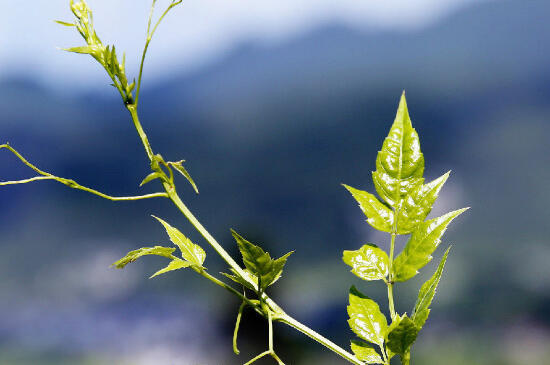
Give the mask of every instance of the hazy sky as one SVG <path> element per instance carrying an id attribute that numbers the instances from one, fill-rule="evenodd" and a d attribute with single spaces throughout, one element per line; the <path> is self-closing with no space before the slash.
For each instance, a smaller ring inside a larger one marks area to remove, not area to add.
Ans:
<path id="1" fill-rule="evenodd" d="M 148 60 L 149 76 L 168 75 L 173 66 L 193 68 L 198 67 L 245 40 L 269 43 L 281 41 L 326 23 L 337 22 L 360 28 L 367 27 L 404 30 L 426 26 L 464 5 L 484 0 L 237 0 L 185 0 L 183 5 L 173 11 L 160 28 L 156 38 L 151 47 L 151 56 Z M 52 20 L 57 19 L 73 21 L 68 6 L 69 0 L 43 0 L 21 1 L 0 0 L 2 4 L 0 20 L 0 78 L 15 72 L 25 72 L 49 82 L 56 79 L 75 84 L 104 84 L 105 80 L 100 77 L 95 65 L 84 56 L 64 54 L 56 48 L 80 45 L 82 41 L 73 29 L 57 25 Z M 150 4 L 150 0 L 89 0 L 88 4 L 94 11 L 96 27 L 99 35 L 106 44 L 117 39 L 117 49 L 127 51 L 129 71 L 135 70 L 144 39 L 145 25 Z M 170 0 L 158 0 L 159 11 L 168 4 Z"/>

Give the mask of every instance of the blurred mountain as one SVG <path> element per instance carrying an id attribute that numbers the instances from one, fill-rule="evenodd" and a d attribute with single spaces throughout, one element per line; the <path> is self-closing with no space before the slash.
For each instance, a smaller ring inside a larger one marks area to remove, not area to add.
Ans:
<path id="1" fill-rule="evenodd" d="M 550 253 L 546 230 L 550 153 L 547 135 L 550 112 L 550 3 L 546 0 L 489 1 L 466 8 L 431 27 L 414 32 L 358 31 L 334 23 L 284 43 L 265 45 L 249 42 L 191 74 L 174 69 L 173 77 L 144 83 L 142 98 L 142 121 L 156 150 L 169 160 L 184 159 L 201 192 L 197 198 L 182 178 L 180 192 L 202 221 L 227 247 L 234 247 L 228 230 L 231 226 L 248 238 L 267 247 L 274 257 L 295 248 L 285 276 L 274 292 L 294 312 L 343 341 L 349 334 L 345 328 L 345 302 L 347 286 L 355 280 L 339 259 L 341 252 L 371 240 L 386 246 L 385 237 L 374 234 L 341 183 L 373 191 L 370 174 L 378 150 L 394 116 L 400 94 L 405 89 L 413 122 L 420 135 L 429 178 L 454 170 L 433 214 L 471 204 L 472 210 L 451 229 L 444 244 L 455 243 L 434 313 L 434 329 L 444 331 L 451 322 L 497 332 L 535 321 L 546 330 L 550 325 L 550 271 L 546 263 Z M 0 228 L 2 232 L 0 266 L 1 288 L 11 296 L 0 304 L 0 312 L 7 313 L 37 297 L 57 301 L 70 290 L 110 310 L 131 302 L 136 318 L 151 302 L 136 292 L 168 296 L 177 287 L 183 297 L 203 286 L 186 273 L 150 283 L 125 273 L 131 285 L 109 278 L 122 274 L 110 271 L 103 282 L 89 282 L 85 288 L 58 283 L 54 290 L 40 282 L 42 277 L 64 277 L 72 268 L 84 268 L 83 256 L 96 259 L 87 272 L 98 274 L 126 250 L 156 242 L 165 234 L 148 215 L 157 214 L 177 224 L 197 242 L 203 242 L 166 202 L 150 201 L 117 205 L 50 183 L 0 188 Z M 148 172 L 144 152 L 113 89 L 97 94 L 56 93 L 20 74 L 0 81 L 0 126 L 3 138 L 43 169 L 117 196 L 153 191 L 154 183 L 139 191 L 137 185 Z M 28 177 L 30 172 L 6 153 L 1 153 L 2 180 Z M 411 305 L 421 281 L 434 269 L 432 264 L 407 287 L 397 288 L 406 306 Z M 208 265 L 214 272 L 224 269 L 209 249 Z M 148 261 L 134 270 L 152 272 L 160 261 Z M 224 301 L 211 305 L 214 312 L 222 314 Z M 9 331 L 0 325 L 0 338 L 12 339 Z M 384 295 L 376 286 L 371 293 Z"/>

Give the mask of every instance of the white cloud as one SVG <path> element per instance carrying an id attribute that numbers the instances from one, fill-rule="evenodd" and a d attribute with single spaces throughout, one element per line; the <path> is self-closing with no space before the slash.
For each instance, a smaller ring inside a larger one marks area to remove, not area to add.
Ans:
<path id="1" fill-rule="evenodd" d="M 406 29 L 420 27 L 436 20 L 447 13 L 474 0 L 338 0 L 235 0 L 185 0 L 183 5 L 167 18 L 152 46 L 154 54 L 147 64 L 158 73 L 166 74 L 162 67 L 176 65 L 190 67 L 197 66 L 246 39 L 255 39 L 266 42 L 278 41 L 328 22 L 338 21 L 356 27 L 372 27 Z M 38 0 L 22 2 L 6 2 L 0 15 L 0 32 L 2 39 L 0 46 L 0 76 L 15 70 L 43 75 L 46 79 L 70 79 L 74 83 L 91 82 L 96 85 L 105 83 L 91 62 L 78 55 L 65 55 L 54 47 L 78 45 L 81 41 L 73 30 L 54 24 L 53 19 L 71 19 L 67 0 Z M 127 51 L 130 68 L 135 67 L 143 42 L 145 25 L 150 2 L 145 0 L 87 0 L 94 11 L 98 32 L 105 42 L 116 39 L 118 48 Z M 158 0 L 159 10 L 167 4 L 168 0 Z"/>

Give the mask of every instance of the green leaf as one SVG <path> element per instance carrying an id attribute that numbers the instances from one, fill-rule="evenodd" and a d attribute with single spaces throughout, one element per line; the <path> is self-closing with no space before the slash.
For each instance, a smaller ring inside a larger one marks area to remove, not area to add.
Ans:
<path id="1" fill-rule="evenodd" d="M 419 292 L 419 293 L 412 316 L 413 321 L 419 329 L 423 327 L 429 315 L 430 311 L 429 307 L 432 302 L 435 295 L 438 284 L 441 278 L 442 274 L 450 248 L 450 246 L 444 254 L 439 264 L 437 269 L 431 278 L 423 284 Z"/>
<path id="2" fill-rule="evenodd" d="M 427 184 L 419 186 L 406 196 L 398 212 L 397 219 L 397 234 L 407 234 L 413 231 L 418 225 L 424 221 L 431 210 L 434 203 L 438 196 L 439 192 L 449 176 L 450 171 L 437 179 Z"/>
<path id="3" fill-rule="evenodd" d="M 359 204 L 361 209 L 367 217 L 367 222 L 373 227 L 378 230 L 391 233 L 394 219 L 394 212 L 378 200 L 374 195 L 364 191 L 356 189 L 344 184 L 342 185 L 349 191 Z"/>
<path id="4" fill-rule="evenodd" d="M 412 125 L 409 115 L 405 97 L 405 93 L 402 94 L 395 120 L 377 156 L 376 163 L 376 170 L 372 174 L 375 187 L 378 193 L 388 204 L 394 208 L 398 208 L 402 199 L 409 194 L 417 187 L 423 183 L 424 158 L 420 148 L 420 143 L 417 133 Z"/>
<path id="5" fill-rule="evenodd" d="M 242 270 L 247 278 L 243 278 L 237 271 L 232 268 L 230 268 L 231 273 L 233 274 L 224 273 L 222 272 L 221 274 L 227 277 L 237 283 L 251 290 L 255 291 L 258 283 L 258 279 L 257 276 L 252 273 L 247 269 Z M 251 280 L 255 285 L 256 286 L 252 286 L 250 283 Z"/>
<path id="6" fill-rule="evenodd" d="M 141 187 L 142 186 L 153 180 L 158 179 L 156 178 L 160 178 L 163 176 L 159 173 L 157 172 L 153 172 L 146 176 L 140 184 L 139 186 Z"/>
<path id="7" fill-rule="evenodd" d="M 388 329 L 386 345 L 393 353 L 403 356 L 405 353 L 415 341 L 419 331 L 420 330 L 410 318 L 406 315 L 396 317 L 394 321 Z"/>
<path id="8" fill-rule="evenodd" d="M 74 47 L 63 49 L 64 50 L 70 52 L 84 54 L 96 54 L 99 50 L 100 49 L 96 46 L 77 46 L 79 47 Z"/>
<path id="9" fill-rule="evenodd" d="M 258 277 L 259 286 L 259 290 L 262 291 L 275 282 L 280 276 L 287 259 L 293 252 L 290 252 L 275 261 L 270 257 L 269 253 L 265 252 L 262 248 L 249 242 L 233 230 L 231 230 L 232 234 L 236 241 L 243 258 L 244 263 L 249 272 Z"/>
<path id="10" fill-rule="evenodd" d="M 176 258 L 171 261 L 166 267 L 160 270 L 153 274 L 150 278 L 152 278 L 170 271 L 172 271 L 191 266 L 191 264 L 187 261 L 186 261 Z"/>
<path id="11" fill-rule="evenodd" d="M 119 269 L 123 269 L 126 265 L 135 261 L 140 257 L 146 255 L 156 255 L 165 257 L 169 258 L 173 258 L 172 254 L 175 250 L 175 248 L 164 247 L 160 246 L 156 246 L 152 247 L 146 247 L 131 251 L 122 258 L 111 265 Z"/>
<path id="12" fill-rule="evenodd" d="M 58 20 L 55 20 L 55 22 L 61 25 L 70 27 L 74 27 L 76 25 L 73 23 L 71 23 Z"/>
<path id="13" fill-rule="evenodd" d="M 188 172 L 184 167 L 183 164 L 184 160 L 179 160 L 181 161 L 173 162 L 169 162 L 168 164 L 172 166 L 181 174 L 185 177 L 192 186 L 196 193 L 198 194 L 199 192 L 197 186 L 191 176 Z"/>
<path id="14" fill-rule="evenodd" d="M 181 252 L 182 257 L 192 265 L 197 267 L 201 267 L 204 262 L 206 255 L 205 251 L 199 246 L 193 243 L 184 235 L 177 229 L 173 227 L 169 224 L 163 220 L 155 216 L 152 216 L 156 219 L 164 226 L 168 235 L 173 243 L 178 246 Z"/>
<path id="15" fill-rule="evenodd" d="M 359 277 L 365 280 L 380 280 L 385 278 L 389 272 L 389 260 L 386 253 L 375 245 L 371 244 L 367 244 L 355 251 L 344 251 L 343 256 L 343 261 L 348 265 L 352 267 L 352 272 Z"/>
<path id="16" fill-rule="evenodd" d="M 382 348 L 384 343 L 384 336 L 387 331 L 387 322 L 386 318 L 381 312 L 377 303 L 363 295 L 358 295 L 357 289 L 352 288 L 355 290 L 350 290 L 349 299 L 350 304 L 347 308 L 347 311 L 350 318 L 348 321 L 350 327 L 355 334 L 362 339 L 376 344 Z"/>
<path id="17" fill-rule="evenodd" d="M 368 364 L 383 364 L 383 361 L 380 356 L 375 349 L 368 344 L 362 341 L 356 340 L 351 340 L 351 348 L 355 355 L 358 359 L 367 363 Z"/>
<path id="18" fill-rule="evenodd" d="M 420 268 L 424 267 L 432 258 L 431 254 L 435 251 L 441 241 L 441 238 L 450 222 L 459 215 L 469 208 L 464 208 L 449 213 L 443 216 L 429 220 L 420 224 L 412 234 L 404 249 L 396 258 L 393 263 L 394 281 L 405 281 L 415 276 Z"/>

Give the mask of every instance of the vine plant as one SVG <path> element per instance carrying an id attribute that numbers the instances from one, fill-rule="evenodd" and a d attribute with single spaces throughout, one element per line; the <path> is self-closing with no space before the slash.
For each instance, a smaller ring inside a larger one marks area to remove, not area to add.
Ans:
<path id="1" fill-rule="evenodd" d="M 85 41 L 86 45 L 66 49 L 66 51 L 90 55 L 103 67 L 112 82 L 112 86 L 118 91 L 140 138 L 150 164 L 151 172 L 139 186 L 157 180 L 162 188 L 160 192 L 136 196 L 114 197 L 82 185 L 71 179 L 56 176 L 35 166 L 7 143 L 0 146 L 14 154 L 21 162 L 33 170 L 37 175 L 28 179 L 0 182 L 1 186 L 44 180 L 53 180 L 72 188 L 82 190 L 113 201 L 128 201 L 156 198 L 168 198 L 229 266 L 229 273 L 221 273 L 237 285 L 237 289 L 209 272 L 204 265 L 206 253 L 200 246 L 190 241 L 184 234 L 161 218 L 152 216 L 163 225 L 174 247 L 157 246 L 140 248 L 130 252 L 112 265 L 121 268 L 145 255 L 157 255 L 169 259 L 168 265 L 154 273 L 151 278 L 175 270 L 188 268 L 239 298 L 242 302 L 239 308 L 233 338 L 233 351 L 238 354 L 237 337 L 243 309 L 249 306 L 268 321 L 268 349 L 244 363 L 248 365 L 268 355 L 280 365 L 284 364 L 275 351 L 273 340 L 273 322 L 281 322 L 305 334 L 352 364 L 390 364 L 392 357 L 399 354 L 402 364 L 410 365 L 411 347 L 430 312 L 430 305 L 441 277 L 449 249 L 444 254 L 434 274 L 420 289 L 417 301 L 410 315 L 398 313 L 395 308 L 393 291 L 395 283 L 407 281 L 432 259 L 432 254 L 440 243 L 442 236 L 450 222 L 468 208 L 457 210 L 437 218 L 425 220 L 449 173 L 424 185 L 424 159 L 417 134 L 411 123 L 404 94 L 401 99 L 395 120 L 376 160 L 376 169 L 371 176 L 381 201 L 372 194 L 344 185 L 356 200 L 367 217 L 367 222 L 376 229 L 390 234 L 389 255 L 374 244 L 367 244 L 354 251 L 343 251 L 343 261 L 351 267 L 354 274 L 367 281 L 382 280 L 387 286 L 390 323 L 381 311 L 378 304 L 354 287 L 350 288 L 348 312 L 350 328 L 362 340 L 352 340 L 349 352 L 290 316 L 266 294 L 266 290 L 279 279 L 291 251 L 278 259 L 272 259 L 270 254 L 232 230 L 232 234 L 242 255 L 243 267 L 236 262 L 205 228 L 182 201 L 176 187 L 174 171 L 184 176 L 197 194 L 197 186 L 183 164 L 185 160 L 167 161 L 159 154 L 155 153 L 139 120 L 138 109 L 143 71 L 148 47 L 160 23 L 171 10 L 181 4 L 183 0 L 172 0 L 157 20 L 153 21 L 157 0 L 153 0 L 147 24 L 146 40 L 141 59 L 137 81 L 129 82 L 125 69 L 125 56 L 120 62 L 114 45 L 103 45 L 94 28 L 92 12 L 86 2 L 70 0 L 70 8 L 76 19 L 72 22 L 57 21 L 63 25 L 76 28 Z M 402 252 L 394 258 L 396 235 L 411 234 Z"/>

